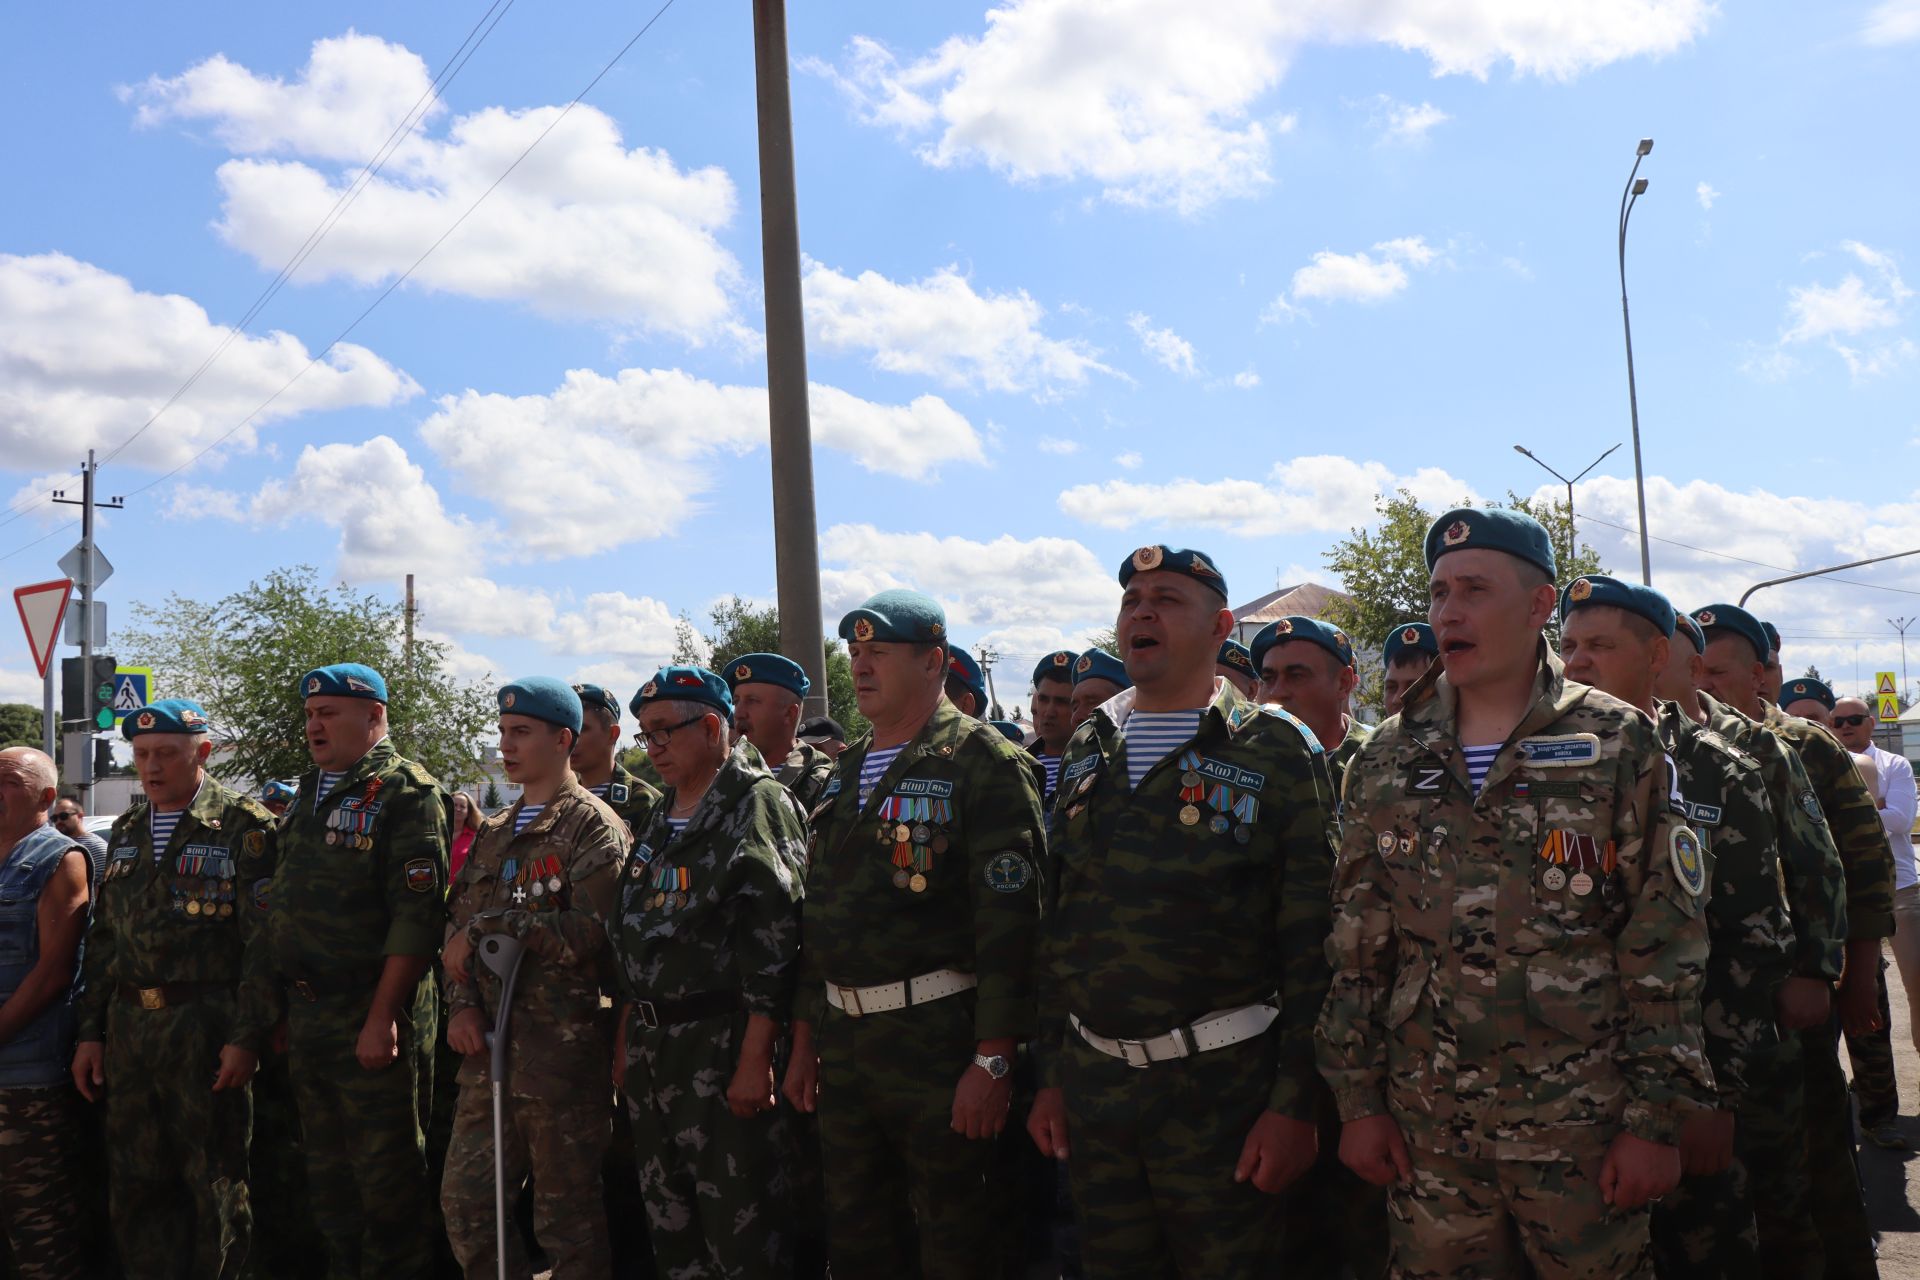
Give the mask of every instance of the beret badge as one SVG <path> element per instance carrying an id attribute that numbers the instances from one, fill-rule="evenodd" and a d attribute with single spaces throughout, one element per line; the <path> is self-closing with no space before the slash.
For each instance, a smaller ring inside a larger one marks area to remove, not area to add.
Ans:
<path id="1" fill-rule="evenodd" d="M 750 667 L 745 664 L 741 664 L 735 667 L 734 674 L 736 681 L 746 681 L 750 680 L 752 673 Z"/>
<path id="2" fill-rule="evenodd" d="M 641 698 L 652 698 L 658 693 L 658 684 L 654 681 L 649 681 L 640 691 Z"/>
<path id="3" fill-rule="evenodd" d="M 1591 597 L 1593 589 L 1591 582 L 1587 578 L 1583 577 L 1578 579 L 1569 587 L 1568 594 L 1569 599 L 1574 602 L 1585 601 Z"/>
<path id="4" fill-rule="evenodd" d="M 155 715 L 151 712 L 142 712 L 137 719 L 136 724 L 138 728 L 145 729 L 149 729 L 153 727 L 155 723 Z"/>
<path id="5" fill-rule="evenodd" d="M 1064 651 L 1058 651 L 1053 654 L 1051 660 L 1053 665 L 1059 667 L 1068 667 L 1072 661 L 1072 656 L 1068 653 Z"/>
<path id="6" fill-rule="evenodd" d="M 870 641 L 873 637 L 875 629 L 871 621 L 865 618 L 860 618 L 855 620 L 853 627 L 854 638 L 859 641 Z"/>
<path id="7" fill-rule="evenodd" d="M 1290 620 L 1283 618 L 1276 621 L 1273 625 L 1275 633 L 1279 635 L 1290 634 L 1293 630 L 1293 625 Z"/>
<path id="8" fill-rule="evenodd" d="M 1466 520 L 1456 520 L 1444 531 L 1442 536 L 1444 544 L 1450 547 L 1459 545 L 1467 541 L 1471 534 L 1471 527 Z"/>
<path id="9" fill-rule="evenodd" d="M 1712 626 L 1715 622 L 1715 614 L 1710 610 L 1701 610 L 1695 616 L 1695 621 L 1703 626 Z"/>
<path id="10" fill-rule="evenodd" d="M 928 625 L 929 633 L 936 639 L 942 638 L 945 633 L 945 628 L 943 623 L 937 622 L 933 622 Z"/>
<path id="11" fill-rule="evenodd" d="M 677 686 L 699 686 L 703 683 L 698 676 L 685 672 L 674 675 L 673 680 Z"/>
<path id="12" fill-rule="evenodd" d="M 1400 637 L 1403 644 L 1417 644 L 1420 638 L 1419 632 L 1416 628 L 1409 626 L 1403 630 Z"/>
<path id="13" fill-rule="evenodd" d="M 515 703 L 516 696 L 513 690 L 507 690 L 502 697 L 502 705 L 504 709 L 511 710 Z"/>
<path id="14" fill-rule="evenodd" d="M 309 696 L 316 694 L 321 690 L 321 680 L 316 676 L 309 679 L 307 683 L 306 691 Z"/>
<path id="15" fill-rule="evenodd" d="M 1091 670 L 1093 664 L 1090 656 L 1081 656 L 1076 664 L 1075 670 L 1082 673 Z"/>
<path id="16" fill-rule="evenodd" d="M 1164 550 L 1159 544 L 1138 548 L 1132 556 L 1132 562 L 1136 571 L 1148 571 L 1157 568 L 1164 560 Z"/>
<path id="17" fill-rule="evenodd" d="M 1807 685 L 1803 682 L 1796 682 L 1793 688 L 1793 692 L 1797 694 L 1803 694 L 1807 692 Z"/>

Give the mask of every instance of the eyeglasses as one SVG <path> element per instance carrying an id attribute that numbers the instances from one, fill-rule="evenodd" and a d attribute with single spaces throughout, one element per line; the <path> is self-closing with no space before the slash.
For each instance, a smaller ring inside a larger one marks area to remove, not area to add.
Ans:
<path id="1" fill-rule="evenodd" d="M 658 731 L 642 729 L 641 736 L 651 749 L 663 749 L 667 746 L 672 734 L 676 731 L 704 720 L 709 713 L 702 712 Z"/>
<path id="2" fill-rule="evenodd" d="M 1868 723 L 1871 717 L 1865 714 L 1850 714 L 1833 716 L 1833 722 L 1836 727 L 1854 728 Z"/>
<path id="3" fill-rule="evenodd" d="M 59 811 L 52 815 L 52 820 L 57 823 L 65 822 L 71 820 L 78 820 L 81 816 L 79 811 Z"/>

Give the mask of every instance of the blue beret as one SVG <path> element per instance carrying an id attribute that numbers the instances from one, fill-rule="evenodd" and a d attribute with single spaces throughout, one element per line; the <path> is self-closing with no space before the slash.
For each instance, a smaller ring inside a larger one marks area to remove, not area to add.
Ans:
<path id="1" fill-rule="evenodd" d="M 1759 621 L 1750 613 L 1736 605 L 1720 603 L 1694 610 L 1691 616 L 1710 640 L 1714 631 L 1727 631 L 1745 640 L 1754 650 L 1756 661 L 1765 662 L 1769 652 L 1766 635 Z"/>
<path id="2" fill-rule="evenodd" d="M 809 678 L 799 664 L 781 655 L 768 653 L 750 653 L 730 660 L 725 664 L 724 677 L 730 690 L 747 683 L 770 684 L 787 690 L 803 700 L 811 687 Z"/>
<path id="3" fill-rule="evenodd" d="M 840 638 L 847 641 L 925 644 L 946 644 L 946 621 L 943 608 L 930 597 L 912 590 L 894 589 L 878 593 L 842 618 L 838 628 Z"/>
<path id="4" fill-rule="evenodd" d="M 1228 593 L 1224 578 L 1205 552 L 1154 544 L 1136 549 L 1118 570 L 1118 583 L 1124 588 L 1136 572 L 1163 571 L 1178 573 L 1190 577 L 1226 598 Z"/>
<path id="5" fill-rule="evenodd" d="M 1223 642 L 1216 659 L 1216 665 L 1229 667 L 1249 677 L 1257 680 L 1259 676 L 1248 648 L 1237 641 L 1230 638 Z"/>
<path id="6" fill-rule="evenodd" d="M 121 723 L 123 736 L 128 739 L 152 733 L 165 734 L 204 734 L 208 732 L 208 720 L 203 707 L 198 702 L 187 699 L 165 699 L 153 702 L 125 716 Z"/>
<path id="7" fill-rule="evenodd" d="M 385 703 L 389 701 L 386 683 L 381 675 L 370 667 L 356 663 L 340 663 L 310 671 L 301 681 L 302 697 L 331 696 L 366 698 Z"/>
<path id="8" fill-rule="evenodd" d="M 497 691 L 497 701 L 501 713 L 530 717 L 579 733 L 582 725 L 582 700 L 571 685 L 552 677 L 534 676 L 520 679 L 503 686 Z"/>
<path id="9" fill-rule="evenodd" d="M 1315 644 L 1334 656 L 1343 666 L 1352 667 L 1354 662 L 1351 642 L 1343 631 L 1321 620 L 1303 616 L 1289 616 L 1268 624 L 1256 636 L 1250 649 L 1256 666 L 1264 672 L 1264 658 L 1270 650 L 1280 644 L 1293 641 L 1307 641 Z"/>
<path id="10" fill-rule="evenodd" d="M 1767 621 L 1761 621 L 1759 624 L 1771 650 L 1776 652 L 1781 649 L 1780 637 L 1775 625 Z M 1763 661 L 1766 655 L 1762 654 Z"/>
<path id="11" fill-rule="evenodd" d="M 948 671 L 950 676 L 957 678 L 973 693 L 979 710 L 984 711 L 987 707 L 987 696 L 983 674 L 977 661 L 965 649 L 955 646 L 948 649 Z"/>
<path id="12" fill-rule="evenodd" d="M 291 802 L 297 798 L 297 789 L 288 783 L 280 780 L 269 780 L 262 789 L 260 798 L 265 801 L 278 801 Z"/>
<path id="13" fill-rule="evenodd" d="M 1703 654 L 1706 644 L 1704 633 L 1698 623 L 1691 616 L 1677 612 L 1675 620 L 1675 635 L 1684 637 L 1691 642 L 1696 651 Z"/>
<path id="14" fill-rule="evenodd" d="M 1076 687 L 1084 681 L 1094 679 L 1108 680 L 1122 689 L 1130 688 L 1132 683 L 1121 660 L 1103 649 L 1093 648 L 1081 654 L 1074 663 L 1073 682 Z"/>
<path id="15" fill-rule="evenodd" d="M 1060 650 L 1049 654 L 1035 666 L 1031 682 L 1037 687 L 1043 680 L 1056 679 L 1071 682 L 1073 665 L 1078 655 L 1074 651 Z"/>
<path id="16" fill-rule="evenodd" d="M 1001 733 L 1016 745 L 1025 745 L 1025 734 L 1016 722 L 1005 720 L 990 720 L 989 725 Z"/>
<path id="17" fill-rule="evenodd" d="M 1834 709 L 1836 699 L 1829 686 L 1821 680 L 1809 677 L 1801 677 L 1784 683 L 1781 691 L 1779 705 L 1783 708 L 1801 700 L 1814 700 L 1830 711 Z"/>
<path id="18" fill-rule="evenodd" d="M 1548 533 L 1538 521 L 1520 511 L 1494 507 L 1490 508 L 1457 508 L 1438 517 L 1427 532 L 1424 543 L 1427 565 L 1430 572 L 1440 557 L 1450 551 L 1474 549 L 1492 549 L 1523 559 L 1539 567 L 1551 578 L 1556 576 L 1556 560 Z"/>
<path id="19" fill-rule="evenodd" d="M 630 711 L 637 717 L 644 706 L 657 701 L 690 701 L 704 703 L 717 709 L 728 723 L 732 722 L 733 704 L 731 693 L 725 681 L 717 674 L 705 668 L 696 666 L 670 666 L 661 669 L 639 689 L 629 704 Z"/>
<path id="20" fill-rule="evenodd" d="M 589 683 L 580 683 L 572 686 L 574 692 L 579 698 L 582 704 L 583 710 L 592 709 L 601 711 L 607 715 L 612 722 L 618 723 L 621 713 L 621 708 L 616 695 L 604 687 Z"/>
<path id="21" fill-rule="evenodd" d="M 1672 638 L 1676 624 L 1674 608 L 1665 595 L 1648 586 L 1622 581 L 1607 575 L 1593 574 L 1577 578 L 1561 593 L 1560 614 L 1563 621 L 1570 613 L 1585 607 L 1605 605 L 1622 609 L 1642 617 L 1653 624 L 1668 638 Z"/>
<path id="22" fill-rule="evenodd" d="M 1409 651 L 1422 651 L 1438 658 L 1437 640 L 1430 625 L 1420 621 L 1412 621 L 1398 625 L 1387 637 L 1383 652 L 1383 662 L 1389 667 L 1401 653 Z"/>

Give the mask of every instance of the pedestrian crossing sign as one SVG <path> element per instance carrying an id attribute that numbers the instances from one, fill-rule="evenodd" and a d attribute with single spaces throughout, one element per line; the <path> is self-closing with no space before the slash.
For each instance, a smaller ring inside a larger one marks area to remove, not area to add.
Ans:
<path id="1" fill-rule="evenodd" d="M 127 715 L 150 703 L 153 699 L 152 692 L 151 669 L 147 667 L 118 666 L 115 673 L 110 708 L 116 723 Z"/>
<path id="2" fill-rule="evenodd" d="M 1891 693 L 1885 693 L 1877 696 L 1877 718 L 1883 723 L 1897 721 L 1900 717 L 1900 705 L 1898 696 Z"/>

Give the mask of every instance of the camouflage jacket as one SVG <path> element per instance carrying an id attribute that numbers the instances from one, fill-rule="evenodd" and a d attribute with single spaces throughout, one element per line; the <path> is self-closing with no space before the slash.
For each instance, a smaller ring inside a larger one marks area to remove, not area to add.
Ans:
<path id="1" fill-rule="evenodd" d="M 350 769 L 324 800 L 316 801 L 318 770 L 301 777 L 297 797 L 279 821 L 277 868 L 271 882 L 268 930 L 275 969 L 285 978 L 347 982 L 364 975 L 370 992 L 388 955 L 431 956 L 437 952 L 444 928 L 451 799 L 423 767 L 398 755 L 390 739 L 383 739 Z"/>
<path id="2" fill-rule="evenodd" d="M 791 751 L 782 765 L 773 771 L 776 780 L 792 794 L 804 813 L 810 813 L 821 801 L 835 769 L 833 758 L 809 744 L 796 741 Z"/>
<path id="3" fill-rule="evenodd" d="M 1697 838 L 1673 809 L 1664 757 L 1648 717 L 1602 692 L 1564 679 L 1562 663 L 1542 644 L 1535 699 L 1474 794 L 1456 732 L 1456 693 L 1438 665 L 1410 690 L 1404 712 L 1382 724 L 1350 766 L 1329 953 L 1335 973 L 1318 1029 L 1320 1065 L 1346 1121 L 1389 1111 L 1412 1142 L 1464 1158 L 1558 1159 L 1608 1143 L 1622 1126 L 1646 1140 L 1672 1144 L 1687 1114 L 1715 1099 L 1698 1006 L 1708 947 Z"/>
<path id="4" fill-rule="evenodd" d="M 618 870 L 629 843 L 625 825 L 616 811 L 569 776 L 554 798 L 516 835 L 515 828 L 521 801 L 483 822 L 453 887 L 446 938 L 464 930 L 476 945 L 484 935 L 499 933 L 518 938 L 525 947 L 510 1014 L 509 1069 L 522 1088 L 534 1080 L 554 1084 L 603 1077 L 607 1061 L 600 1007 L 608 919 L 615 901 Z M 446 977 L 447 1016 L 478 1007 L 491 1023 L 497 1017 L 502 982 L 475 954 L 465 983 Z M 473 1055 L 460 1065 L 461 1083 L 487 1079 L 487 1055 Z"/>
<path id="5" fill-rule="evenodd" d="M 1844 868 L 1849 939 L 1890 938 L 1894 932 L 1892 911 L 1894 878 L 1891 849 L 1874 802 L 1849 753 L 1823 726 L 1785 714 L 1775 705 L 1767 703 L 1763 723 L 1797 752 L 1810 780 Z"/>
<path id="6" fill-rule="evenodd" d="M 1330 979 L 1324 956 L 1333 854 L 1330 826 L 1331 791 L 1324 755 L 1309 729 L 1277 706 L 1253 704 L 1221 677 L 1194 738 L 1158 763 L 1131 789 L 1122 732 L 1135 695 L 1123 690 L 1080 725 L 1065 753 L 1048 839 L 1048 907 L 1042 927 L 1040 1016 L 1044 1046 L 1069 1037 L 1069 1013 L 1101 1036 L 1151 1038 L 1217 1011 L 1277 1000 L 1282 1013 L 1274 1031 L 1281 1039 L 1277 1077 L 1267 1084 L 1268 1109 L 1305 1120 L 1313 1117 L 1317 1088 L 1312 1031 Z M 1050 1075 L 1055 1054 L 1042 1057 Z"/>
<path id="7" fill-rule="evenodd" d="M 630 839 L 646 827 L 660 798 L 659 788 L 636 776 L 616 760 L 603 800 L 626 824 Z"/>
<path id="8" fill-rule="evenodd" d="M 1792 975 L 1836 981 L 1842 972 L 1844 945 L 1848 929 L 1844 868 L 1801 758 L 1773 732 L 1704 694 L 1699 696 L 1711 727 L 1759 762 L 1776 818 L 1780 868 L 1795 935 Z"/>
<path id="9" fill-rule="evenodd" d="M 1342 741 L 1325 753 L 1325 761 L 1335 797 L 1341 796 L 1346 768 L 1368 741 L 1372 731 L 1369 727 L 1347 716 L 1347 729 Z"/>
<path id="10" fill-rule="evenodd" d="M 890 983 L 947 967 L 976 974 L 975 1039 L 1030 1038 L 1034 1024 L 1033 966 L 1040 897 L 1037 868 L 1044 853 L 1043 816 L 1029 756 L 985 722 L 966 717 L 943 698 L 926 723 L 893 760 L 863 805 L 858 798 L 859 771 L 873 740 L 869 732 L 841 755 L 820 807 L 815 810 L 796 1018 L 817 1023 L 824 1014 L 826 980 L 853 987 Z"/>
<path id="11" fill-rule="evenodd" d="M 800 941 L 800 902 L 805 871 L 806 827 L 797 807 L 748 743 L 742 742 L 726 761 L 677 836 L 668 819 L 674 792 L 669 788 L 645 831 L 638 836 L 618 885 L 617 902 L 608 926 L 620 991 L 626 999 L 682 999 L 694 995 L 739 991 L 745 1011 L 784 1021 L 787 1017 Z"/>
<path id="12" fill-rule="evenodd" d="M 258 801 L 203 775 L 201 786 L 162 851 L 152 848 L 148 801 L 138 799 L 110 829 L 107 870 L 97 891 L 86 936 L 76 1014 L 79 1041 L 105 1040 L 108 1008 L 122 983 L 151 988 L 168 983 L 211 983 L 233 989 L 233 1014 L 223 1042 L 258 1053 L 282 1011 L 266 935 L 265 884 L 274 871 L 275 849 L 273 817 Z"/>
<path id="13" fill-rule="evenodd" d="M 1723 1105 L 1732 1110 L 1746 1100 L 1750 1063 L 1766 1055 L 1779 1043 L 1774 1002 L 1775 990 L 1791 974 L 1796 945 L 1779 859 L 1780 825 L 1759 761 L 1710 726 L 1699 724 L 1672 702 L 1659 704 L 1659 735 L 1677 772 L 1678 790 L 1706 857 L 1711 891 L 1706 906 L 1710 949 L 1701 999 L 1707 1050 Z"/>

